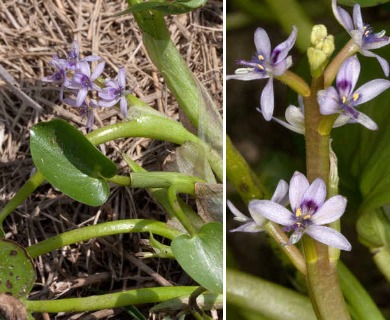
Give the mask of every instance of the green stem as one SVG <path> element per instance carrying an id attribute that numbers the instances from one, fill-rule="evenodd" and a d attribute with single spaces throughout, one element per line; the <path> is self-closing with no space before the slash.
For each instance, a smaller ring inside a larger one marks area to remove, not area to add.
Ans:
<path id="1" fill-rule="evenodd" d="M 19 189 L 15 195 L 5 206 L 0 212 L 0 226 L 1 226 L 5 218 L 20 204 L 33 192 L 34 192 L 39 185 L 45 180 L 44 176 L 38 171 L 36 171 L 24 185 Z"/>
<path id="2" fill-rule="evenodd" d="M 160 235 L 171 240 L 182 233 L 180 231 L 170 228 L 164 223 L 156 221 L 143 219 L 129 219 L 127 220 L 121 220 L 103 223 L 68 231 L 28 247 L 26 250 L 31 257 L 34 258 L 71 244 L 99 237 L 125 233 L 130 233 L 149 232 Z"/>
<path id="3" fill-rule="evenodd" d="M 335 58 L 333 58 L 331 62 L 329 64 L 324 72 L 324 87 L 325 89 L 329 87 L 332 83 L 336 76 L 341 65 L 346 59 L 350 57 L 357 52 L 358 52 L 358 46 L 354 43 L 355 42 L 351 39 L 338 53 Z"/>
<path id="4" fill-rule="evenodd" d="M 307 279 L 310 296 L 318 319 L 336 319 L 341 320 L 350 318 L 341 290 L 337 275 L 337 260 L 330 261 L 329 257 L 328 246 L 320 243 L 307 236 L 303 236 L 303 243 L 307 269 Z M 329 147 L 329 135 L 323 135 L 319 134 L 318 129 L 321 117 L 317 100 L 317 92 L 324 88 L 323 77 L 313 79 L 311 90 L 312 93 L 310 97 L 304 98 L 305 108 L 305 128 L 306 160 L 307 176 L 310 182 L 317 178 L 322 178 L 328 186 L 330 168 Z"/>
<path id="5" fill-rule="evenodd" d="M 156 303 L 183 296 L 188 296 L 199 287 L 191 286 L 178 286 L 174 287 L 169 287 L 147 288 L 131 290 L 122 292 L 93 296 L 82 298 L 73 298 L 53 300 L 39 300 L 35 301 L 25 300 L 23 302 L 29 312 L 47 312 L 51 313 L 66 312 L 78 312 L 116 308 L 133 305 L 148 303 Z"/>
<path id="6" fill-rule="evenodd" d="M 306 97 L 310 96 L 310 88 L 306 82 L 300 77 L 296 74 L 292 72 L 288 69 L 285 73 L 280 76 L 274 77 L 278 80 L 284 83 L 299 94 L 300 95 L 304 97 Z"/>

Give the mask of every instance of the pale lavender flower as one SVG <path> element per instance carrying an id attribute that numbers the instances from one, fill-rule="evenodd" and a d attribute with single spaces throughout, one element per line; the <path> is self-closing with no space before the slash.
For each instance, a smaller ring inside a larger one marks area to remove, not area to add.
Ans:
<path id="1" fill-rule="evenodd" d="M 105 82 L 106 87 L 102 89 L 97 93 L 101 99 L 98 104 L 103 107 L 111 107 L 119 102 L 120 109 L 124 117 L 127 117 L 127 111 L 128 103 L 127 105 L 126 95 L 131 92 L 125 90 L 126 82 L 126 75 L 124 67 L 119 67 L 117 79 L 118 80 L 108 79 Z"/>
<path id="2" fill-rule="evenodd" d="M 78 43 L 75 39 L 72 44 L 72 47 L 67 56 L 67 59 L 60 59 L 61 63 L 68 69 L 72 70 L 76 70 L 79 69 L 79 64 L 82 62 L 90 62 L 99 60 L 101 58 L 98 56 L 92 55 L 85 57 L 81 59 L 79 57 L 79 47 Z"/>
<path id="3" fill-rule="evenodd" d="M 267 83 L 262 92 L 260 99 L 260 106 L 264 117 L 267 121 L 271 120 L 274 108 L 274 100 L 273 77 L 282 75 L 292 64 L 292 57 L 287 55 L 295 43 L 297 30 L 294 26 L 292 32 L 287 40 L 278 45 L 275 49 L 271 51 L 271 47 L 270 40 L 265 30 L 261 28 L 257 29 L 254 36 L 254 40 L 256 48 L 256 54 L 252 57 L 251 61 L 240 60 L 236 61 L 238 65 L 244 66 L 244 68 L 240 68 L 236 70 L 234 75 L 229 75 L 225 78 L 228 80 L 233 79 L 247 81 L 252 80 L 269 78 Z"/>
<path id="4" fill-rule="evenodd" d="M 242 213 L 228 200 L 227 204 L 230 210 L 235 216 L 234 220 L 238 221 L 245 224 L 235 229 L 229 231 L 234 232 L 248 232 L 252 233 L 264 231 L 263 225 L 266 221 L 265 217 L 261 220 L 259 217 L 256 221 L 246 216 Z M 271 201 L 278 203 L 283 206 L 286 206 L 288 203 L 288 184 L 284 180 L 280 180 L 274 193 L 271 199 Z M 251 211 L 249 209 L 251 216 L 253 216 Z"/>
<path id="5" fill-rule="evenodd" d="M 324 181 L 318 178 L 311 185 L 303 174 L 296 171 L 290 181 L 289 190 L 289 199 L 292 212 L 281 205 L 272 201 L 266 200 L 252 200 L 249 204 L 249 209 L 254 220 L 256 221 L 263 221 L 264 217 L 283 226 L 285 232 L 293 232 L 286 246 L 297 243 L 301 238 L 305 234 L 320 242 L 332 247 L 347 251 L 351 250 L 351 245 L 345 237 L 337 231 L 324 225 L 337 220 L 344 214 L 346 206 L 346 199 L 340 195 L 336 195 L 325 201 L 326 195 L 326 187 Z"/>
<path id="6" fill-rule="evenodd" d="M 353 8 L 353 20 L 346 10 L 337 5 L 337 0 L 332 0 L 332 9 L 335 16 L 338 21 L 346 30 L 350 35 L 354 42 L 359 48 L 361 54 L 368 57 L 375 57 L 380 64 L 387 78 L 389 74 L 389 65 L 387 61 L 378 55 L 371 52 L 372 49 L 380 48 L 389 44 L 390 42 L 390 38 L 385 35 L 385 29 L 378 33 L 374 33 L 372 28 L 369 24 L 365 24 L 362 19 L 360 5 L 355 4 Z"/>
<path id="7" fill-rule="evenodd" d="M 87 118 L 87 120 L 86 127 L 88 132 L 91 131 L 94 123 L 94 109 L 98 107 L 97 101 L 93 99 L 89 99 L 88 102 L 85 99 L 79 107 L 76 100 L 71 98 L 64 98 L 64 103 L 68 104 L 74 107 L 80 108 L 80 115 Z"/>
<path id="8" fill-rule="evenodd" d="M 99 91 L 100 87 L 95 84 L 94 82 L 101 74 L 103 72 L 105 63 L 103 62 L 99 63 L 91 75 L 91 69 L 88 62 L 79 62 L 79 69 L 75 73 L 73 79 L 69 88 L 78 90 L 76 101 L 76 106 L 80 107 L 86 99 L 89 89 Z"/>
<path id="9" fill-rule="evenodd" d="M 352 56 L 345 61 L 341 66 L 337 75 L 336 82 L 337 89 L 330 87 L 325 90 L 319 91 L 317 97 L 321 114 L 328 115 L 338 113 L 348 116 L 350 118 L 350 122 L 357 122 L 371 130 L 375 130 L 378 128 L 375 122 L 366 115 L 356 110 L 357 106 L 371 100 L 390 87 L 390 81 L 383 79 L 378 79 L 370 81 L 360 87 L 355 92 L 354 89 L 360 73 L 360 64 L 356 56 Z"/>

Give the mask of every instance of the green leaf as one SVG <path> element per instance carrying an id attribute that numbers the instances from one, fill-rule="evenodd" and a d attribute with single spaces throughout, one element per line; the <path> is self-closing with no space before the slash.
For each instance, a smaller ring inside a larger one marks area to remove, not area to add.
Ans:
<path id="1" fill-rule="evenodd" d="M 133 5 L 129 8 L 117 14 L 118 16 L 123 15 L 128 13 L 143 12 L 151 10 L 157 11 L 165 15 L 169 15 L 182 14 L 186 13 L 201 7 L 206 4 L 207 0 L 177 0 L 179 1 L 163 2 L 152 2 L 154 1 L 147 2 L 143 2 Z"/>
<path id="2" fill-rule="evenodd" d="M 103 204 L 107 199 L 109 195 L 109 186 L 105 178 L 109 178 L 114 176 L 116 172 L 116 165 L 109 159 L 99 152 L 97 148 L 88 141 L 81 132 L 63 120 L 57 119 L 51 121 L 37 124 L 31 130 L 30 147 L 33 160 L 37 168 L 51 184 L 73 199 L 91 206 L 97 206 Z"/>
<path id="3" fill-rule="evenodd" d="M 352 6 L 356 4 L 358 4 L 362 7 L 368 7 L 375 6 L 389 2 L 390 0 L 338 0 L 338 4 Z"/>
<path id="4" fill-rule="evenodd" d="M 171 246 L 175 258 L 182 267 L 187 273 L 190 276 L 203 287 L 215 293 L 221 293 L 223 289 L 223 228 L 221 223 L 212 222 L 204 225 L 196 235 L 191 238 L 188 234 L 183 234 L 173 239 Z"/>
<path id="5" fill-rule="evenodd" d="M 31 259 L 23 247 L 9 240 L 1 239 L 0 242 L 0 292 L 8 294 L 18 298 L 27 296 L 33 287 L 36 277 L 34 266 Z"/>

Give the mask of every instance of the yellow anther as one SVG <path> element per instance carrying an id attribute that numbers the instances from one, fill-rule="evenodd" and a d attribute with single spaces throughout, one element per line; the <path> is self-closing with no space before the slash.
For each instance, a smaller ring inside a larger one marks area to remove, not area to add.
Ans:
<path id="1" fill-rule="evenodd" d="M 302 215 L 302 211 L 301 208 L 298 208 L 295 213 L 296 215 L 296 217 L 300 217 Z"/>
<path id="2" fill-rule="evenodd" d="M 262 70 L 264 70 L 264 67 L 260 64 L 258 64 L 257 67 Z"/>
<path id="3" fill-rule="evenodd" d="M 304 216 L 303 219 L 306 220 L 310 219 L 312 217 L 308 214 Z"/>
<path id="4" fill-rule="evenodd" d="M 357 93 L 356 92 L 353 96 L 353 101 L 359 100 L 358 99 L 360 95 Z"/>
<path id="5" fill-rule="evenodd" d="M 346 97 L 344 96 L 342 96 L 342 103 L 345 103 L 346 101 Z"/>
<path id="6" fill-rule="evenodd" d="M 260 54 L 259 53 L 258 58 L 260 61 L 264 60 L 264 56 Z"/>

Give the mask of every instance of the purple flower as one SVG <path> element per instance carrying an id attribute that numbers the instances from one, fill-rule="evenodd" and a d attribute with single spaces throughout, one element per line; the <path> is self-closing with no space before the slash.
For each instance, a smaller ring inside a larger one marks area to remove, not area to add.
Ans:
<path id="1" fill-rule="evenodd" d="M 326 195 L 326 187 L 323 179 L 315 179 L 311 185 L 305 176 L 299 172 L 295 172 L 290 182 L 289 191 L 289 199 L 292 212 L 281 205 L 272 201 L 266 200 L 254 200 L 249 203 L 249 209 L 255 221 L 262 221 L 264 217 L 268 219 L 284 226 L 284 231 L 288 232 L 293 231 L 287 244 L 288 245 L 297 243 L 305 233 L 314 239 L 329 246 L 348 251 L 351 250 L 351 245 L 345 237 L 337 231 L 324 225 L 337 220 L 344 214 L 346 206 L 346 198 L 339 195 L 334 196 L 325 201 Z"/>
<path id="2" fill-rule="evenodd" d="M 70 80 L 66 76 L 66 71 L 65 67 L 59 58 L 55 55 L 54 54 L 53 59 L 50 63 L 55 69 L 57 71 L 53 74 L 47 77 L 43 77 L 41 81 L 48 82 L 57 84 L 61 84 L 60 95 L 60 100 L 63 100 L 63 91 L 64 87 L 66 87 L 70 84 Z"/>
<path id="3" fill-rule="evenodd" d="M 229 201 L 226 202 L 230 210 L 235 216 L 234 220 L 238 221 L 245 224 L 235 229 L 229 231 L 233 232 L 248 232 L 252 233 L 259 232 L 264 230 L 263 225 L 266 221 L 265 217 L 262 219 L 258 216 L 256 221 L 253 219 L 249 218 L 242 213 Z M 271 201 L 278 203 L 283 206 L 286 206 L 288 203 L 288 195 L 287 197 L 288 190 L 288 184 L 284 180 L 280 180 L 274 193 L 271 199 Z M 253 216 L 253 214 L 249 209 L 251 216 Z"/>
<path id="4" fill-rule="evenodd" d="M 71 106 L 80 108 L 80 115 L 87 118 L 87 120 L 86 127 L 88 132 L 91 131 L 94 123 L 94 109 L 98 107 L 96 100 L 92 99 L 91 99 L 87 102 L 85 99 L 82 103 L 81 106 L 78 106 L 76 100 L 71 98 L 64 98 L 64 103 L 71 105 Z"/>
<path id="5" fill-rule="evenodd" d="M 252 57 L 251 61 L 239 60 L 238 59 L 237 64 L 246 67 L 235 70 L 235 75 L 227 75 L 226 80 L 234 79 L 246 81 L 250 80 L 270 78 L 264 88 L 260 98 L 260 106 L 264 117 L 267 121 L 271 120 L 274 108 L 274 100 L 273 77 L 282 75 L 292 64 L 292 60 L 291 56 L 287 56 L 294 44 L 296 39 L 296 29 L 294 26 L 292 32 L 287 40 L 280 44 L 271 52 L 271 47 L 270 40 L 265 30 L 261 28 L 257 29 L 254 36 L 254 40 L 256 48 L 256 54 Z"/>
<path id="6" fill-rule="evenodd" d="M 100 90 L 99 86 L 97 86 L 94 82 L 100 75 L 103 71 L 105 63 L 103 62 L 99 63 L 91 75 L 91 69 L 88 62 L 79 62 L 79 69 L 75 73 L 72 81 L 69 88 L 78 90 L 76 101 L 76 107 L 80 107 L 86 99 L 89 89 L 94 90 Z"/>
<path id="7" fill-rule="evenodd" d="M 101 58 L 98 56 L 91 55 L 81 59 L 79 57 L 79 47 L 78 43 L 75 39 L 72 44 L 72 47 L 67 56 L 67 59 L 60 59 L 62 64 L 68 69 L 72 70 L 76 70 L 80 68 L 79 64 L 82 62 L 90 62 L 99 60 Z"/>
<path id="8" fill-rule="evenodd" d="M 118 73 L 117 80 L 107 79 L 105 82 L 106 87 L 102 89 L 98 92 L 99 98 L 103 99 L 99 101 L 99 105 L 103 107 L 111 107 L 119 102 L 121 111 L 124 117 L 127 117 L 127 111 L 128 103 L 127 105 L 126 95 L 130 92 L 125 90 L 126 82 L 126 75 L 124 67 L 119 67 Z"/>
<path id="9" fill-rule="evenodd" d="M 336 79 L 336 83 L 337 91 L 334 87 L 330 87 L 325 90 L 319 91 L 317 97 L 321 114 L 327 115 L 331 114 L 340 113 L 349 117 L 351 122 L 357 122 L 371 130 L 375 130 L 378 128 L 375 122 L 366 115 L 356 110 L 355 107 L 372 99 L 390 87 L 390 81 L 383 79 L 378 79 L 370 81 L 354 91 L 360 72 L 360 64 L 356 56 L 352 56 L 345 61 L 341 66 Z"/>
<path id="10" fill-rule="evenodd" d="M 337 5 L 337 0 L 332 0 L 332 9 L 335 16 L 338 21 L 346 30 L 350 35 L 355 43 L 359 48 L 361 54 L 368 57 L 375 57 L 380 64 L 387 78 L 389 74 L 389 65 L 387 61 L 378 55 L 371 52 L 370 50 L 380 48 L 389 44 L 390 42 L 390 38 L 385 35 L 385 29 L 378 33 L 374 33 L 372 27 L 368 24 L 363 23 L 360 5 L 355 4 L 353 8 L 353 20 L 346 10 Z"/>

